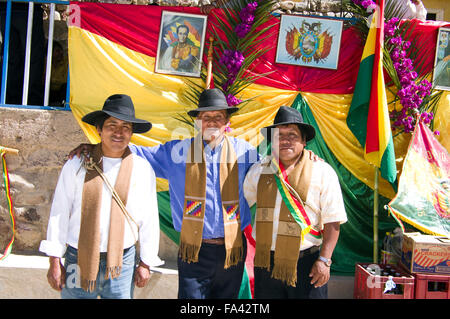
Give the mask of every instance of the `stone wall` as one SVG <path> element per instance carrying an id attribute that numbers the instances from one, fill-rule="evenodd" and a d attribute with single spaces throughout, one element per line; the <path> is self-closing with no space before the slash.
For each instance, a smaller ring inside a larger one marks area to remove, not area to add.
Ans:
<path id="1" fill-rule="evenodd" d="M 16 234 L 14 246 L 14 251 L 37 251 L 41 240 L 45 238 L 48 219 L 54 189 L 65 157 L 69 151 L 79 144 L 87 140 L 71 113 L 66 111 L 52 111 L 6 108 L 0 108 L 0 145 L 18 149 L 20 154 L 6 156 L 10 179 L 11 192 L 14 208 L 16 223 Z M 3 184 L 0 189 L 0 244 L 3 250 L 11 236 L 11 228 Z"/>
<path id="2" fill-rule="evenodd" d="M 46 237 L 47 224 L 54 191 L 60 171 L 67 155 L 78 144 L 89 142 L 70 111 L 53 111 L 7 108 L 0 108 L 0 145 L 18 149 L 19 155 L 6 155 L 7 164 L 10 173 L 11 195 L 13 202 L 16 224 L 16 233 L 13 252 L 37 254 L 40 241 Z M 1 183 L 0 190 L 0 249 L 2 253 L 10 239 L 12 234 L 11 226 L 3 183 Z M 167 260 L 176 260 L 177 246 L 161 232 L 160 249 L 160 258 Z"/>

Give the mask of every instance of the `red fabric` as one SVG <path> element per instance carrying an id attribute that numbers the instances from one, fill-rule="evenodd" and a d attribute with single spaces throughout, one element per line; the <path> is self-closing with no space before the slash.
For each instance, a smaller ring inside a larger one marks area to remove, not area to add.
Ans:
<path id="1" fill-rule="evenodd" d="M 419 75 L 424 75 L 432 71 L 434 67 L 435 53 L 436 45 L 437 41 L 438 31 L 440 27 L 450 27 L 450 23 L 442 21 L 423 21 L 415 19 L 408 21 L 411 22 L 411 26 L 403 39 L 411 41 L 412 46 L 414 46 L 419 49 L 429 49 L 430 46 L 434 49 L 427 56 L 423 50 L 416 55 L 418 56 L 414 58 L 410 56 L 414 64 L 414 68 L 423 64 L 423 72 Z M 401 20 L 401 26 L 405 21 L 406 20 Z M 415 45 L 413 41 L 416 41 Z"/>
<path id="2" fill-rule="evenodd" d="M 258 79 L 256 83 L 270 87 L 289 90 L 318 93 L 339 94 L 353 93 L 360 61 L 364 45 L 354 28 L 348 28 L 343 30 L 337 71 L 332 70 L 275 63 L 276 50 L 280 20 L 272 16 L 268 24 L 273 25 L 270 36 L 263 41 L 263 45 L 268 45 L 271 49 L 254 63 L 254 73 L 259 74 L 271 72 L 268 76 Z M 71 15 L 72 20 L 79 23 L 80 27 L 114 42 L 141 53 L 151 56 L 156 57 L 162 10 L 196 14 L 202 14 L 199 7 L 175 7 L 143 6 L 82 2 L 70 2 L 79 7 L 80 18 L 76 19 L 75 14 Z M 440 22 L 412 20 L 414 26 L 410 32 L 413 39 L 421 40 L 418 43 L 426 43 L 435 46 L 438 28 L 442 26 L 450 26 L 448 22 Z M 213 9 L 208 17 L 207 31 L 205 39 L 209 38 L 213 25 L 218 25 L 217 19 L 224 21 L 225 13 L 220 9 Z M 434 65 L 434 54 L 424 55 L 419 52 L 415 65 L 423 62 L 427 72 L 431 71 Z M 226 39 L 222 30 L 216 28 L 220 37 Z M 215 50 L 220 49 L 217 44 Z M 204 60 L 206 64 L 206 55 Z"/>
<path id="3" fill-rule="evenodd" d="M 385 106 L 386 101 L 383 101 L 382 96 L 382 90 L 385 91 L 386 89 L 384 85 L 379 83 L 379 78 L 382 79 L 383 75 L 379 73 L 383 71 L 382 65 L 383 57 L 384 33 L 384 23 L 380 23 L 376 27 L 375 49 L 371 84 L 371 90 L 370 95 L 366 135 L 365 154 L 368 154 L 374 152 L 384 152 L 384 149 L 380 151 L 380 125 L 379 120 Z M 377 1 L 379 13 L 379 21 L 384 21 L 384 0 Z"/>
<path id="4" fill-rule="evenodd" d="M 272 49 L 263 57 L 265 61 L 258 69 L 259 73 L 270 71 L 275 71 L 268 77 L 257 81 L 257 83 L 279 88 L 307 92 L 344 94 L 353 92 L 360 60 L 362 54 L 363 46 L 357 35 L 356 31 L 352 27 L 342 32 L 341 45 L 337 70 L 324 69 L 275 63 L 277 36 L 272 39 Z"/>
<path id="5" fill-rule="evenodd" d="M 162 10 L 195 14 L 201 14 L 199 7 L 173 7 L 151 6 L 143 6 L 85 2 L 71 2 L 71 4 L 79 6 L 80 10 L 80 17 L 78 20 L 72 13 L 70 17 L 70 23 L 73 25 L 78 23 L 81 28 L 105 38 L 113 42 L 124 46 L 132 50 L 145 54 L 156 58 L 159 33 Z"/>

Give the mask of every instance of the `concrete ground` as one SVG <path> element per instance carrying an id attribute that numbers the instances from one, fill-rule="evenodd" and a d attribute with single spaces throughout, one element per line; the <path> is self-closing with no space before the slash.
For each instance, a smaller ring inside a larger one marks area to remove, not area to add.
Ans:
<path id="1" fill-rule="evenodd" d="M 52 289 L 47 282 L 46 275 L 48 267 L 48 257 L 41 256 L 19 255 L 12 254 L 4 260 L 0 262 L 0 299 L 55 299 L 60 298 L 59 293 Z M 135 288 L 135 299 L 173 299 L 177 298 L 178 274 L 175 262 L 167 262 L 161 267 L 154 267 L 152 270 L 152 276 L 147 286 L 143 288 Z M 347 276 L 332 276 L 329 283 L 329 299 L 351 299 L 353 296 L 353 277 Z"/>

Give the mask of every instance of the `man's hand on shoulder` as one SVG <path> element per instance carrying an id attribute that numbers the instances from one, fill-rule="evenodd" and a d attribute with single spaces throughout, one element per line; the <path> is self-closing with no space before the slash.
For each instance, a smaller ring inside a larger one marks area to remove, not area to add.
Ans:
<path id="1" fill-rule="evenodd" d="M 86 153 L 90 152 L 94 148 L 94 144 L 81 144 L 79 145 L 69 153 L 68 158 L 71 159 L 75 156 L 76 156 L 79 158 L 80 158 L 82 153 Z"/>

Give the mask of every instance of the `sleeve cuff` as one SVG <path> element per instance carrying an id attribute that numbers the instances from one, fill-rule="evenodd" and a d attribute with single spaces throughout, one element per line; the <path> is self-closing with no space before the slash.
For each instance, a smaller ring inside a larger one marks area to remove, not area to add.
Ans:
<path id="1" fill-rule="evenodd" d="M 49 256 L 62 258 L 64 255 L 67 247 L 58 243 L 52 242 L 46 240 L 42 240 L 40 245 L 39 250 L 40 251 L 48 255 Z"/>
<path id="2" fill-rule="evenodd" d="M 140 260 L 147 265 L 151 267 L 157 267 L 163 265 L 165 262 L 159 258 L 159 256 L 155 253 L 150 252 L 146 252 L 144 248 L 143 250 L 141 245 L 140 256 Z"/>
<path id="3" fill-rule="evenodd" d="M 328 216 L 322 220 L 322 224 L 325 224 L 339 222 L 341 224 L 345 223 L 347 222 L 347 218 L 343 216 L 331 215 L 333 216 Z"/>
<path id="4" fill-rule="evenodd" d="M 151 257 L 145 257 L 141 254 L 140 258 L 142 262 L 149 266 L 150 267 L 156 267 L 161 266 L 165 264 L 166 263 L 157 256 Z"/>

